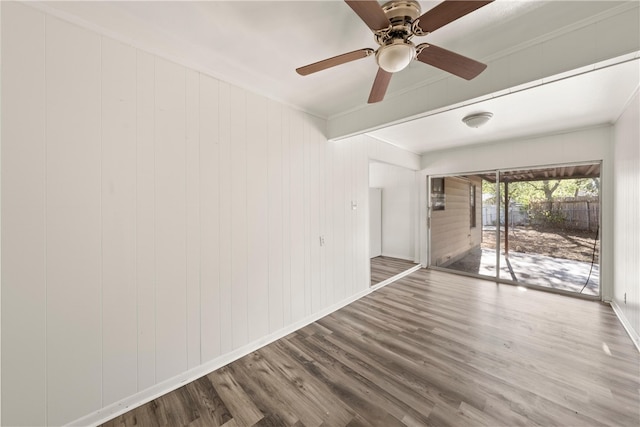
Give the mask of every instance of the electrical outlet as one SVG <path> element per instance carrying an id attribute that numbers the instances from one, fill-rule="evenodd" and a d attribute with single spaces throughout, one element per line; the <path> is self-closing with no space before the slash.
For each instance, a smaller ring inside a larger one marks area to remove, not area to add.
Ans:
<path id="1" fill-rule="evenodd" d="M 624 294 L 624 304 L 626 304 L 627 296 L 626 291 Z"/>
<path id="2" fill-rule="evenodd" d="M 320 236 L 319 240 L 320 242 L 320 246 L 324 246 L 325 245 L 325 241 L 324 236 Z"/>

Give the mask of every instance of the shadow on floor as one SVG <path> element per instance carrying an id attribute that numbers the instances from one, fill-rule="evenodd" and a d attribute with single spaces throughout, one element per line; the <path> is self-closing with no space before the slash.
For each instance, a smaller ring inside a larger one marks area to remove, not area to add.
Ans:
<path id="1" fill-rule="evenodd" d="M 571 260 L 534 254 L 528 254 L 511 251 L 509 255 L 509 262 L 512 268 L 513 276 L 509 269 L 505 257 L 501 253 L 500 264 L 500 279 L 513 280 L 517 282 L 590 295 L 599 295 L 599 265 Z M 494 278 L 496 274 L 496 250 L 478 248 L 473 250 L 465 257 L 445 267 L 452 270 L 477 274 Z"/>

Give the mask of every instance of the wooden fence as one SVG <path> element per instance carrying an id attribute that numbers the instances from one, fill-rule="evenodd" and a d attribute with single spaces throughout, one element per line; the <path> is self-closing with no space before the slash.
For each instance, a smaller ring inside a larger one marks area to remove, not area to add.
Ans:
<path id="1" fill-rule="evenodd" d="M 598 198 L 568 198 L 556 200 L 550 203 L 545 201 L 531 202 L 529 210 L 529 219 L 533 225 L 542 225 L 567 229 L 596 231 L 600 224 L 600 204 Z"/>

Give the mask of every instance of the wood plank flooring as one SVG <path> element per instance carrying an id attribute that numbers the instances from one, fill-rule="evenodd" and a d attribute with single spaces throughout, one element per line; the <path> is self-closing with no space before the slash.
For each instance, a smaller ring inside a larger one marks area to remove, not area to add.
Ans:
<path id="1" fill-rule="evenodd" d="M 372 286 L 409 269 L 417 265 L 411 261 L 395 258 L 383 256 L 379 256 L 377 257 L 371 258 L 371 284 Z"/>
<path id="2" fill-rule="evenodd" d="M 212 373 L 105 424 L 109 426 L 221 426 L 468 426 L 560 425 L 565 426 L 640 426 L 640 356 L 608 305 L 537 291 L 521 291 L 517 287 L 422 269 L 302 329 Z"/>

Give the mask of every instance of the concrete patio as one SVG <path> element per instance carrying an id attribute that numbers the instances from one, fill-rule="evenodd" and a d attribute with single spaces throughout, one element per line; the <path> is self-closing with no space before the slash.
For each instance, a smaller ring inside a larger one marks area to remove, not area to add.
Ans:
<path id="1" fill-rule="evenodd" d="M 500 259 L 500 278 L 517 282 L 584 294 L 585 295 L 599 295 L 599 266 L 596 262 L 591 269 L 591 263 L 582 262 L 547 256 L 510 251 L 508 264 L 502 253 Z M 496 250 L 478 248 L 473 250 L 465 257 L 445 267 L 454 270 L 477 274 L 494 278 L 496 274 Z M 508 265 L 511 264 L 511 272 Z"/>

